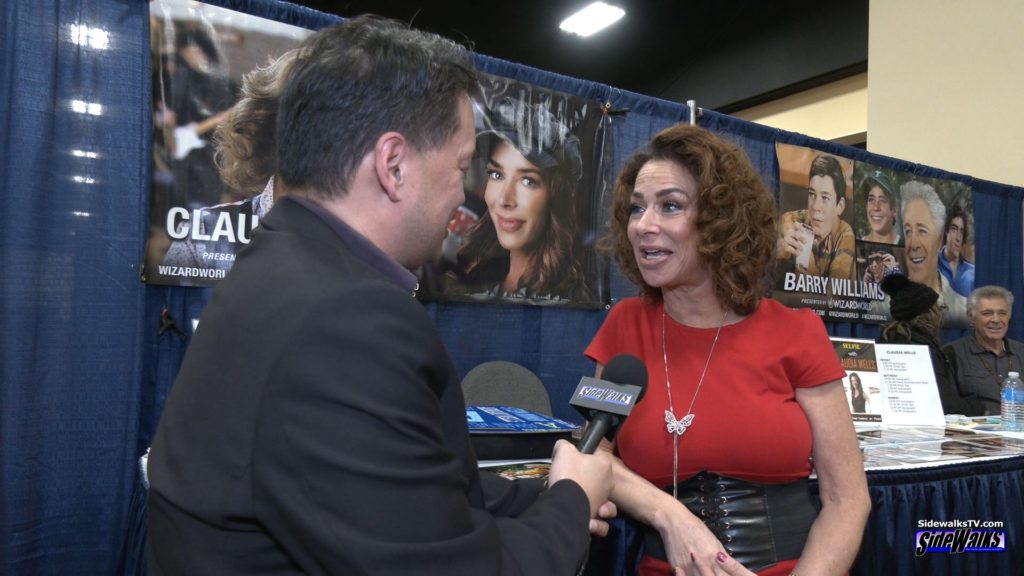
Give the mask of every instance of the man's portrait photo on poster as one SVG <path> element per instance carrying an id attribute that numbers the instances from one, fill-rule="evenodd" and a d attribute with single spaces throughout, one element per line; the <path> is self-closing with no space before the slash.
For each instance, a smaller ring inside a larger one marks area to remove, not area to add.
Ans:
<path id="1" fill-rule="evenodd" d="M 856 162 L 854 168 L 854 182 L 858 183 L 856 190 L 856 217 L 855 224 L 857 240 L 868 242 L 892 245 L 903 245 L 899 215 L 900 198 L 889 171 L 860 162 Z"/>
<path id="2" fill-rule="evenodd" d="M 852 211 L 852 161 L 806 148 L 778 145 L 781 190 L 780 201 L 779 238 L 775 257 L 798 273 L 819 277 L 855 279 L 855 238 L 849 221 Z"/>
<path id="3" fill-rule="evenodd" d="M 791 307 L 811 307 L 828 320 L 859 321 L 872 295 L 865 293 L 857 265 L 856 239 L 852 223 L 855 215 L 852 160 L 805 147 L 777 143 L 776 147 L 779 169 L 779 212 L 775 255 L 776 261 L 772 296 Z"/>
<path id="4" fill-rule="evenodd" d="M 960 182 L 936 178 L 930 178 L 858 162 L 854 170 L 861 210 L 858 216 L 858 266 L 865 281 L 880 283 L 885 277 L 894 272 L 904 274 L 913 281 L 932 288 L 939 296 L 939 307 L 943 310 L 942 329 L 966 328 L 966 297 L 974 287 L 975 243 L 973 233 L 973 205 L 970 187 Z M 894 222 L 895 233 L 886 236 L 890 219 Z"/>
<path id="5" fill-rule="evenodd" d="M 420 294 L 423 299 L 585 307 L 600 307 L 607 298 L 602 261 L 595 250 L 601 195 L 612 188 L 601 165 L 608 142 L 601 123 L 602 113 L 598 103 L 503 78 L 484 75 L 481 93 L 477 101 L 477 146 L 474 166 L 466 178 L 466 201 L 450 224 L 441 262 L 436 269 L 422 269 Z"/>
<path id="6" fill-rule="evenodd" d="M 940 297 L 944 329 L 966 328 L 966 296 L 974 286 L 973 206 L 970 187 L 958 181 L 920 176 L 907 172 L 857 161 L 806 147 L 776 144 L 780 184 L 778 232 L 773 296 L 791 307 L 811 307 L 828 320 L 883 323 L 890 320 L 887 298 L 879 284 L 892 273 L 902 274 L 933 289 Z"/>
<path id="7" fill-rule="evenodd" d="M 970 202 L 970 189 L 959 183 L 942 180 L 917 178 L 906 181 L 900 185 L 901 203 L 901 215 L 905 240 L 905 266 L 908 277 L 912 280 L 930 287 L 939 294 L 939 305 L 944 311 L 942 326 L 946 328 L 966 328 L 966 296 L 955 290 L 952 281 L 942 272 L 940 264 L 947 251 L 947 238 L 953 240 L 956 258 L 960 259 L 961 252 L 965 256 L 959 264 L 959 269 L 962 273 L 969 264 L 971 271 L 971 289 L 973 289 L 973 263 L 966 258 L 967 253 L 973 255 L 973 237 L 965 247 L 961 226 L 967 221 L 965 205 Z M 953 226 L 958 227 L 952 235 L 948 229 Z"/>

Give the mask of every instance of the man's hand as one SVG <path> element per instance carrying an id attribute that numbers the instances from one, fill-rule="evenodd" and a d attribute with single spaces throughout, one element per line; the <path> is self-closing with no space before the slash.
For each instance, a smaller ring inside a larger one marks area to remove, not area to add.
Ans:
<path id="1" fill-rule="evenodd" d="M 578 483 L 583 489 L 587 495 L 590 503 L 590 518 L 598 517 L 599 509 L 608 501 L 613 484 L 612 477 L 612 458 L 608 453 L 601 451 L 592 455 L 585 455 L 579 452 L 575 446 L 565 440 L 559 440 L 554 447 L 551 467 L 548 478 L 549 485 L 564 479 L 571 479 Z"/>
<path id="2" fill-rule="evenodd" d="M 589 528 L 590 532 L 593 536 L 603 537 L 607 535 L 609 531 L 609 525 L 606 520 L 617 516 L 617 507 L 612 501 L 607 501 L 598 508 L 597 518 L 590 520 Z"/>

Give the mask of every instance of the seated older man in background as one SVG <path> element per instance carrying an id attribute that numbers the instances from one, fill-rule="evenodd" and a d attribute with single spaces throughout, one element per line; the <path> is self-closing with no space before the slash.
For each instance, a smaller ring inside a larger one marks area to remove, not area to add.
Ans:
<path id="1" fill-rule="evenodd" d="M 1010 371 L 1022 372 L 1024 367 L 1024 344 L 1006 337 L 1012 312 L 1013 294 L 1007 289 L 997 286 L 984 286 L 973 290 L 967 300 L 967 316 L 974 330 L 972 334 L 951 343 L 944 350 L 953 365 L 956 383 L 960 393 L 966 399 L 974 399 L 981 407 L 982 413 L 971 415 L 1000 414 L 1000 391 L 1002 382 Z"/>

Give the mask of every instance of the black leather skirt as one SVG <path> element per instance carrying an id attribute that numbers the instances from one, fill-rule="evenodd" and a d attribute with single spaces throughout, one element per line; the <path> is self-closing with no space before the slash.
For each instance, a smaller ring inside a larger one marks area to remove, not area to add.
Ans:
<path id="1" fill-rule="evenodd" d="M 678 485 L 678 499 L 714 533 L 730 555 L 750 570 L 756 572 L 784 560 L 797 559 L 801 554 L 810 529 L 817 515 L 817 510 L 808 488 L 808 481 L 804 479 L 788 484 L 775 485 L 750 482 L 703 471 Z M 645 554 L 663 560 L 667 560 L 664 544 L 658 532 L 649 526 L 644 526 Z M 671 494 L 672 486 L 664 489 Z"/>

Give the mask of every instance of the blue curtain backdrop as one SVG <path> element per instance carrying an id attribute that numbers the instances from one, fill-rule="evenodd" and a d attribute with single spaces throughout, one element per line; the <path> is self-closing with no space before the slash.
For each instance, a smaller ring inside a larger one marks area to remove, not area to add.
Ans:
<path id="1" fill-rule="evenodd" d="M 141 0 L 6 0 L 0 3 L 0 256 L 3 322 L 0 339 L 0 574 L 142 574 L 145 509 L 137 460 L 148 445 L 188 340 L 169 332 L 157 334 L 163 307 L 189 332 L 186 319 L 197 318 L 210 292 L 203 289 L 151 286 L 139 282 L 139 269 L 147 234 L 151 134 L 148 2 Z M 462 373 L 487 359 L 517 360 L 538 374 L 550 389 L 556 416 L 578 419 L 565 402 L 580 376 L 594 371 L 581 352 L 604 318 L 605 311 L 563 310 L 535 307 L 432 304 L 428 308 Z M 1021 204 L 1024 190 L 912 164 L 706 112 L 700 123 L 741 142 L 771 186 L 779 179 L 773 148 L 776 141 L 809 146 L 900 170 L 963 181 L 973 188 L 977 236 L 977 283 L 998 283 L 1024 295 Z M 482 56 L 477 60 L 484 71 L 611 103 L 622 114 L 611 116 L 614 150 L 609 169 L 615 169 L 656 131 L 687 118 L 687 107 Z M 312 29 L 338 21 L 335 17 L 282 2 L 263 0 L 212 0 L 212 4 Z M 877 327 L 838 324 L 828 327 L 835 335 L 876 337 Z M 106 31 L 107 47 L 88 33 L 85 45 L 72 41 L 79 25 Z M 635 295 L 635 289 L 613 269 L 612 299 Z M 1010 335 L 1021 339 L 1024 311 L 1017 303 Z"/>

